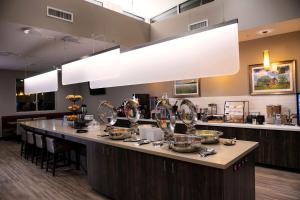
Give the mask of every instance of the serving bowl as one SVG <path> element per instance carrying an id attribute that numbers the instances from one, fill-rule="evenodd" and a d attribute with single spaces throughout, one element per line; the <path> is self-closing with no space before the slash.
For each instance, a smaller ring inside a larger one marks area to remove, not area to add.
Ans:
<path id="1" fill-rule="evenodd" d="M 109 130 L 109 138 L 113 140 L 121 140 L 126 139 L 131 137 L 131 133 L 132 134 L 130 129 L 126 128 L 111 128 L 113 129 Z"/>
<path id="2" fill-rule="evenodd" d="M 219 137 L 223 135 L 223 132 L 214 130 L 196 130 L 195 135 L 201 139 L 201 143 L 204 144 L 215 144 L 219 142 Z"/>
<path id="3" fill-rule="evenodd" d="M 198 151 L 201 146 L 201 141 L 194 135 L 174 135 L 173 138 L 174 139 L 170 142 L 169 147 L 170 149 L 176 152 L 183 153 L 190 153 Z"/>

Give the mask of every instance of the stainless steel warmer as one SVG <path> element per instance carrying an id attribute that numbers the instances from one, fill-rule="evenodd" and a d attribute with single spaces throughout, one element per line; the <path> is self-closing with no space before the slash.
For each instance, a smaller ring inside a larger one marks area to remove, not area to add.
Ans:
<path id="1" fill-rule="evenodd" d="M 131 125 L 130 127 L 131 127 L 133 133 L 138 134 L 138 123 L 137 123 L 140 118 L 140 114 L 139 105 L 138 101 L 135 99 L 130 99 L 125 102 L 124 108 L 124 112 L 129 121 L 130 121 Z"/>
<path id="2" fill-rule="evenodd" d="M 159 128 L 161 128 L 164 133 L 164 139 L 167 141 L 171 140 L 173 136 L 175 128 L 176 122 L 176 118 L 168 99 L 163 98 L 158 100 L 156 107 L 157 112 L 155 114 L 157 124 Z"/>
<path id="3" fill-rule="evenodd" d="M 117 109 L 113 106 L 111 102 L 107 101 L 101 101 L 99 105 L 97 110 L 98 114 L 99 120 L 106 125 L 106 127 L 105 131 L 109 131 L 108 132 L 112 129 L 113 129 L 113 125 L 117 122 Z"/>
<path id="4" fill-rule="evenodd" d="M 195 127 L 197 120 L 197 111 L 196 107 L 191 101 L 187 99 L 183 99 L 181 103 L 179 108 L 180 118 L 185 125 L 186 125 L 187 129 L 186 133 L 189 134 L 194 134 L 196 130 Z"/>

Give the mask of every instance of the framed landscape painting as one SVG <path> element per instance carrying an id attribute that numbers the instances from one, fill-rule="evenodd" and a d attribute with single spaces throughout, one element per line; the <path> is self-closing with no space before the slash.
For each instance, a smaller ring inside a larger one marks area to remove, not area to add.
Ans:
<path id="1" fill-rule="evenodd" d="M 199 79 L 190 79 L 186 80 L 178 80 L 174 82 L 174 95 L 178 97 L 184 97 L 195 96 L 199 96 L 200 84 L 198 83 L 200 83 Z"/>
<path id="2" fill-rule="evenodd" d="M 291 60 L 289 61 L 282 61 L 277 63 L 273 63 L 270 70 L 265 70 L 263 64 L 249 65 L 250 76 L 249 78 L 250 82 L 250 95 L 257 95 L 280 94 L 290 94 L 296 92 L 296 76 L 295 72 L 296 64 L 295 60 Z"/>

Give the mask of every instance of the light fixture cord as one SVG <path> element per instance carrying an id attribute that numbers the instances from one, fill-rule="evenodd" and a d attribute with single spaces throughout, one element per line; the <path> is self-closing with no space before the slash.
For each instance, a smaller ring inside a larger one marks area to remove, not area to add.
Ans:
<path id="1" fill-rule="evenodd" d="M 28 78 L 27 77 L 27 69 L 28 65 L 26 63 L 25 70 L 24 77 L 25 75 L 24 79 Z"/>
<path id="2" fill-rule="evenodd" d="M 93 52 L 92 52 L 94 56 L 95 50 L 95 42 L 93 38 L 92 41 L 92 46 Z"/>
<path id="3" fill-rule="evenodd" d="M 63 46 L 64 50 L 64 56 L 63 61 L 65 64 L 66 60 L 66 41 L 64 40 L 63 39 L 64 43 L 63 41 L 64 46 L 63 44 L 64 48 Z"/>
<path id="4" fill-rule="evenodd" d="M 25 58 L 26 66 L 25 64 L 24 75 L 24 79 L 28 78 L 27 77 L 27 70 L 29 63 L 29 62 L 26 56 L 23 58 Z"/>
<path id="5" fill-rule="evenodd" d="M 223 18 L 223 22 L 225 22 L 225 5 L 224 1 L 226 0 L 222 0 L 222 12 Z"/>

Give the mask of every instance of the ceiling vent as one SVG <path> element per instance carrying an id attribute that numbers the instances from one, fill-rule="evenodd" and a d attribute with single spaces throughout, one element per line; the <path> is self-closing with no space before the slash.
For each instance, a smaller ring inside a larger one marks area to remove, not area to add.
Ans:
<path id="1" fill-rule="evenodd" d="M 0 56 L 18 56 L 18 54 L 11 52 L 10 52 L 2 51 L 4 52 L 0 51 Z"/>
<path id="2" fill-rule="evenodd" d="M 73 22 L 73 13 L 63 10 L 48 6 L 47 7 L 47 15 L 48 17 L 52 17 L 58 19 L 70 22 Z"/>
<path id="3" fill-rule="evenodd" d="M 63 36 L 61 40 L 65 42 L 76 43 L 80 43 L 78 38 L 77 38 L 70 36 L 64 36 L 64 38 Z"/>
<path id="4" fill-rule="evenodd" d="M 205 20 L 199 21 L 188 25 L 188 31 L 198 30 L 199 29 L 203 28 L 208 27 L 208 21 L 207 19 Z"/>

